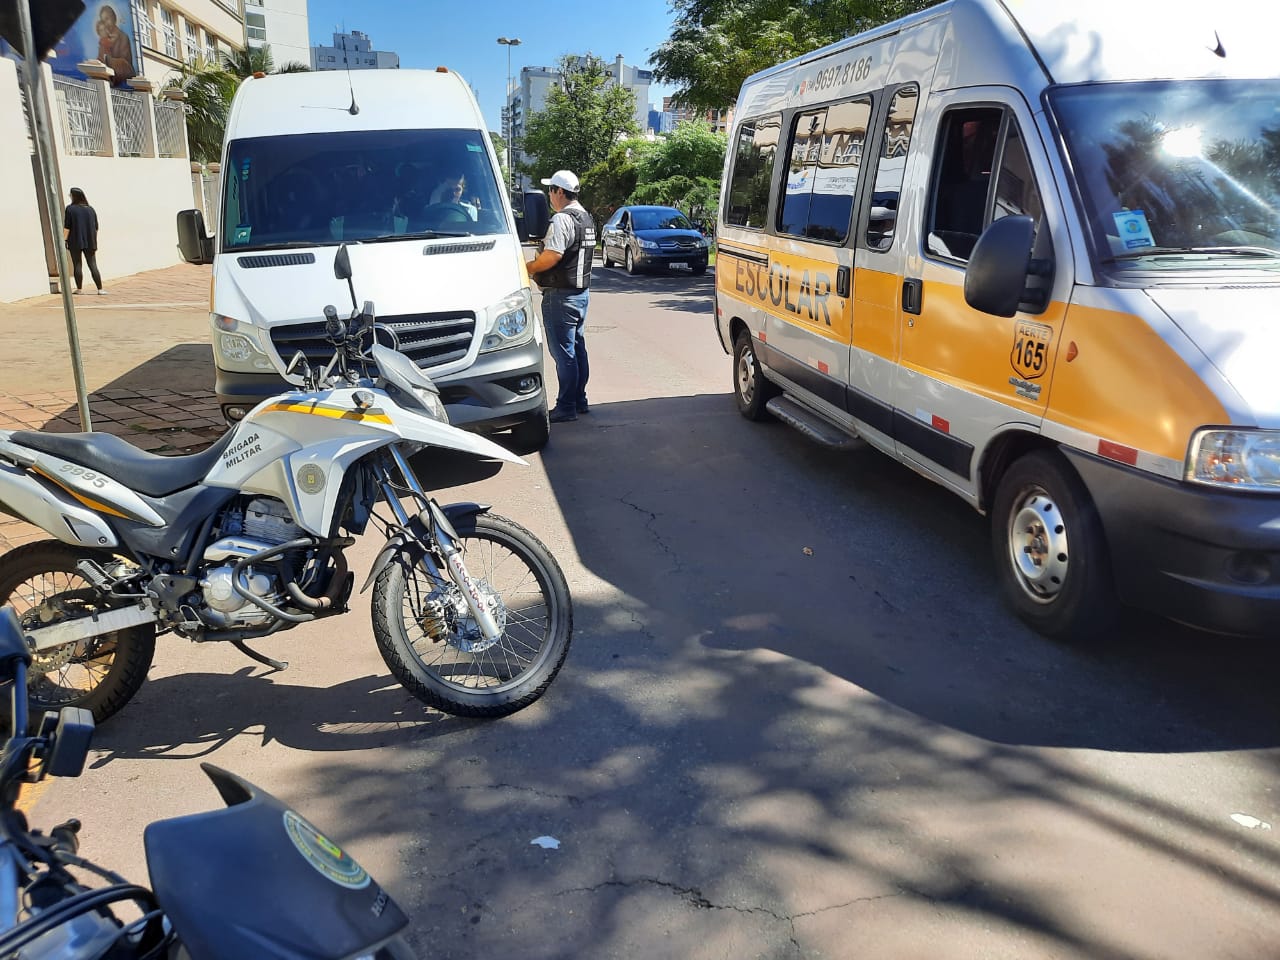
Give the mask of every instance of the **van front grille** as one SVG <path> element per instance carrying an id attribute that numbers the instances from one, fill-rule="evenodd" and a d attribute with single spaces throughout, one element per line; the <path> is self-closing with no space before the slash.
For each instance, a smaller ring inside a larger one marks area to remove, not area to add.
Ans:
<path id="1" fill-rule="evenodd" d="M 442 312 L 378 317 L 377 322 L 393 330 L 398 338 L 401 352 L 426 371 L 465 357 L 475 336 L 476 320 L 473 312 Z M 272 327 L 270 331 L 272 343 L 286 365 L 298 350 L 302 350 L 311 363 L 327 363 L 333 354 L 333 348 L 325 338 L 325 322 L 321 320 Z"/>

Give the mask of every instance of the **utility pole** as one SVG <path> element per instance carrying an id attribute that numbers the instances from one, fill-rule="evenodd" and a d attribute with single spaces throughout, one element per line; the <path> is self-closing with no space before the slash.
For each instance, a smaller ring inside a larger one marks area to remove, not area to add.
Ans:
<path id="1" fill-rule="evenodd" d="M 73 299 L 70 285 L 67 253 L 64 243 L 56 238 L 63 222 L 60 181 L 51 133 L 52 126 L 44 85 L 41 58 L 43 51 L 37 49 L 31 8 L 28 0 L 16 0 L 22 42 L 23 74 L 29 106 L 34 142 L 40 167 L 45 173 L 42 183 L 58 271 L 81 425 L 87 433 L 92 427 Z"/>
<path id="2" fill-rule="evenodd" d="M 507 144 L 508 158 L 509 194 L 514 202 L 516 187 L 515 154 L 514 139 L 514 118 L 512 108 L 512 79 L 511 48 L 523 42 L 518 38 L 508 38 L 504 36 L 497 39 L 498 43 L 507 46 L 507 78 L 503 111 L 504 127 L 503 134 Z"/>

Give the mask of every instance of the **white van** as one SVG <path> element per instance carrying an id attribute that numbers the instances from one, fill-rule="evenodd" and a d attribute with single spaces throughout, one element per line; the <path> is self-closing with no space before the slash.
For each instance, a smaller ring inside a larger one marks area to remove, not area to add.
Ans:
<path id="1" fill-rule="evenodd" d="M 995 564 L 1003 590 L 1022 618 L 1048 635 L 1080 639 L 1106 635 L 1121 600 L 1207 630 L 1252 637 L 1280 638 L 1280 64 L 1275 55 L 1280 6 L 1237 0 L 1175 7 L 1161 0 L 953 0 L 757 74 L 745 81 L 734 113 L 718 226 L 715 320 L 723 348 L 734 355 L 734 390 L 744 416 L 772 415 L 831 445 L 869 444 L 951 490 L 991 518 Z"/>
<path id="2" fill-rule="evenodd" d="M 281 372 L 299 349 L 312 359 L 327 358 L 332 350 L 323 340 L 323 307 L 333 303 L 344 316 L 352 301 L 346 284 L 334 278 L 333 259 L 340 244 L 348 244 L 356 299 L 375 303 L 379 322 L 394 331 L 395 345 L 437 383 L 453 425 L 485 432 L 511 429 L 516 444 L 528 450 L 543 446 L 549 431 L 541 325 L 499 165 L 473 94 L 459 74 L 441 71 L 394 70 L 328 71 L 249 78 L 241 85 L 232 105 L 223 146 L 221 206 L 213 262 L 211 318 L 218 398 L 227 420 L 235 421 L 281 387 Z"/>

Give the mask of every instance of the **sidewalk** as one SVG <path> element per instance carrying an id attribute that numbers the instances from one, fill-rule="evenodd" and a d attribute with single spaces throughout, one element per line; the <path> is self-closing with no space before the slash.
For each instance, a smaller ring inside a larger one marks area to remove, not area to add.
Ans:
<path id="1" fill-rule="evenodd" d="M 121 279 L 108 286 L 107 296 L 79 295 L 75 300 L 93 430 L 115 434 L 144 450 L 168 456 L 196 452 L 222 435 L 226 429 L 212 391 L 212 355 L 207 343 L 209 268 L 184 264 Z M 9 372 L 0 382 L 0 430 L 46 430 L 54 432 L 79 432 L 81 427 L 60 295 L 51 295 L 0 305 L 0 342 Z M 0 512 L 0 553 L 48 534 Z"/>

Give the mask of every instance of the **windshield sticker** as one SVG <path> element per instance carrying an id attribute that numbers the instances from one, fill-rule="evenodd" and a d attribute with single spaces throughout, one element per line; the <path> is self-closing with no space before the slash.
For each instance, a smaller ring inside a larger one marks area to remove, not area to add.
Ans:
<path id="1" fill-rule="evenodd" d="M 248 243 L 253 229 L 249 226 L 238 226 L 233 229 L 233 243 L 238 244 Z"/>
<path id="2" fill-rule="evenodd" d="M 469 152 L 478 153 L 482 152 L 483 149 L 481 145 L 476 143 L 467 143 L 467 149 Z"/>
<path id="3" fill-rule="evenodd" d="M 322 875 L 336 884 L 353 889 L 361 889 L 370 885 L 371 877 L 353 858 L 292 810 L 285 810 L 284 821 L 287 834 L 295 847 L 308 863 Z"/>
<path id="4" fill-rule="evenodd" d="M 1126 250 L 1136 249 L 1156 246 L 1147 220 L 1142 210 L 1128 210 L 1113 213 L 1121 242 Z"/>

